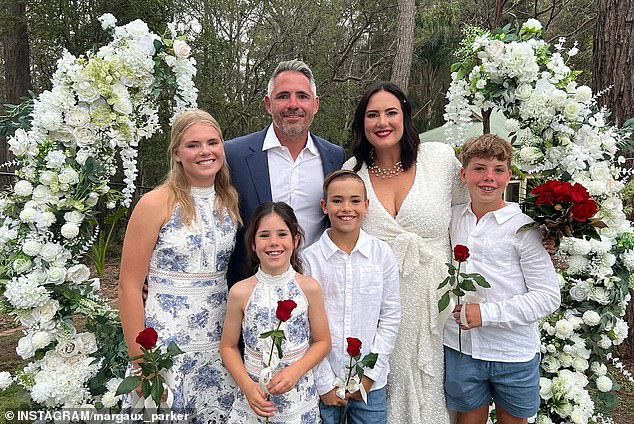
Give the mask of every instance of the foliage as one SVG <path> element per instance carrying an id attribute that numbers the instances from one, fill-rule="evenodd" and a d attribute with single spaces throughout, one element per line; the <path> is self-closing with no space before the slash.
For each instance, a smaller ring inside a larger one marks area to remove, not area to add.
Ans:
<path id="1" fill-rule="evenodd" d="M 97 230 L 99 231 L 99 235 L 97 239 L 90 249 L 89 257 L 93 263 L 98 276 L 102 276 L 104 270 L 109 243 L 117 222 L 123 217 L 127 215 L 128 208 L 120 208 L 107 216 L 104 220 L 103 224 L 109 226 L 106 234 L 105 229 Z"/>

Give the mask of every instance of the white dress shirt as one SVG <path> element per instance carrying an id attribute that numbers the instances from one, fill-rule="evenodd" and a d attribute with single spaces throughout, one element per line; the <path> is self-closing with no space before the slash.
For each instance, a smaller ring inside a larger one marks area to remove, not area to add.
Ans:
<path id="1" fill-rule="evenodd" d="M 317 242 L 304 250 L 303 255 L 306 273 L 321 283 L 332 341 L 332 350 L 313 370 L 318 393 L 322 395 L 333 389 L 336 377 L 346 380 L 350 357 L 347 353 L 346 337 L 355 337 L 362 341 L 362 357 L 371 352 L 379 354 L 374 369 L 365 369 L 364 374 L 374 381 L 371 391 L 386 386 L 389 369 L 389 356 L 393 349 L 396 341 L 400 320 L 399 274 L 396 259 L 388 244 L 368 234 L 361 230 L 356 245 L 350 255 L 338 248 L 330 238 L 327 229 Z"/>
<path id="2" fill-rule="evenodd" d="M 327 225 L 327 220 L 320 206 L 324 176 L 322 161 L 318 149 L 309 133 L 306 145 L 294 161 L 288 149 L 281 145 L 271 124 L 268 129 L 263 144 L 263 151 L 267 151 L 272 200 L 276 202 L 285 202 L 293 208 L 299 223 L 305 233 L 304 247 L 313 244 L 325 229 Z"/>
<path id="3" fill-rule="evenodd" d="M 482 274 L 490 284 L 491 288 L 477 287 L 476 294 L 485 300 L 480 305 L 483 326 L 462 331 L 462 351 L 476 359 L 505 362 L 527 362 L 541 349 L 537 321 L 555 311 L 560 306 L 560 290 L 557 277 L 550 257 L 543 246 L 541 233 L 537 228 L 516 232 L 520 227 L 533 221 L 522 212 L 517 204 L 509 203 L 503 208 L 485 214 L 478 223 L 469 203 L 452 207 L 451 232 L 452 247 L 460 244 L 469 247 L 470 256 L 462 266 L 461 272 Z M 458 326 L 451 316 L 445 323 L 443 344 L 458 351 Z"/>

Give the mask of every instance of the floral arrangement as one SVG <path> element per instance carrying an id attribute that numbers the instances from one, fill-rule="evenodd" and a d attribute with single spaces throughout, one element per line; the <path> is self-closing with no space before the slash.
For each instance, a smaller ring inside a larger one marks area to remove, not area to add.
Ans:
<path id="1" fill-rule="evenodd" d="M 267 394 L 267 399 L 270 394 L 267 385 L 270 381 L 276 368 L 283 356 L 282 346 L 282 342 L 285 338 L 284 330 L 280 327 L 291 318 L 292 312 L 297 306 L 296 302 L 291 299 L 278 301 L 276 312 L 276 316 L 278 323 L 275 329 L 260 334 L 260 338 L 265 340 L 270 339 L 270 347 L 268 355 L 267 366 L 260 371 L 259 381 L 258 381 L 260 389 Z M 277 349 L 277 357 L 273 356 L 274 349 Z M 264 349 L 262 354 L 266 355 L 266 349 Z M 267 416 L 266 423 L 269 421 Z"/>
<path id="2" fill-rule="evenodd" d="M 159 129 L 157 96 L 166 88 L 176 93 L 173 104 L 174 113 L 196 106 L 197 93 L 192 81 L 196 71 L 194 58 L 189 58 L 189 48 L 182 37 L 176 37 L 174 29 L 164 39 L 151 32 L 140 19 L 118 27 L 114 16 L 108 14 L 101 16 L 102 27 L 113 35 L 112 41 L 95 52 L 78 57 L 66 52 L 58 62 L 51 89 L 40 94 L 34 101 L 30 131 L 18 129 L 7 143 L 17 160 L 16 181 L 11 191 L 0 194 L 0 312 L 12 314 L 26 329 L 17 346 L 17 353 L 30 363 L 13 379 L 29 392 L 33 401 L 47 407 L 112 407 L 118 402 L 116 389 L 125 370 L 127 357 L 117 312 L 108 306 L 98 293 L 99 282 L 82 262 L 98 234 L 95 206 L 102 201 L 109 208 L 130 204 L 137 172 L 136 159 L 138 142 L 149 137 Z M 117 154 L 121 160 L 126 186 L 121 193 L 109 187 L 109 181 L 117 170 Z M 87 316 L 85 332 L 77 332 L 73 318 L 76 313 Z"/>
<path id="3" fill-rule="evenodd" d="M 601 240 L 596 228 L 603 228 L 607 226 L 598 218 L 591 218 L 599 211 L 595 200 L 591 198 L 586 188 L 578 183 L 571 184 L 567 181 L 549 180 L 534 188 L 526 198 L 524 202 L 528 208 L 528 212 L 534 221 L 521 227 L 519 231 L 537 226 L 545 229 L 545 236 L 554 238 L 556 246 L 559 246 L 563 237 L 574 237 L 582 239 L 586 236 L 599 240 Z"/>
<path id="4" fill-rule="evenodd" d="M 468 247 L 463 245 L 457 244 L 453 249 L 453 258 L 458 263 L 457 267 L 450 263 L 446 263 L 449 275 L 442 281 L 438 287 L 439 291 L 447 286 L 449 286 L 438 301 L 439 312 L 443 311 L 449 307 L 452 293 L 456 297 L 458 306 L 461 304 L 461 298 L 469 293 L 476 291 L 476 285 L 485 288 L 491 287 L 484 277 L 478 273 L 461 273 L 460 270 L 462 263 L 466 262 L 470 255 Z M 481 299 L 477 296 L 473 295 L 469 295 L 467 299 L 468 303 L 480 303 Z M 462 308 L 460 314 L 461 322 L 466 324 L 466 308 Z M 462 354 L 462 341 L 461 337 L 462 327 L 459 325 L 459 350 L 461 356 Z"/>
<path id="5" fill-rule="evenodd" d="M 367 404 L 367 395 L 365 388 L 361 382 L 364 374 L 364 367 L 373 369 L 378 358 L 378 353 L 369 353 L 361 358 L 362 341 L 357 338 L 351 337 L 346 337 L 347 347 L 346 351 L 350 357 L 349 363 L 346 367 L 348 374 L 345 381 L 337 376 L 334 385 L 337 387 L 336 394 L 340 399 L 346 399 L 346 392 L 354 393 L 359 390 L 363 401 Z M 344 406 L 341 406 L 339 413 L 339 424 L 343 424 L 345 420 Z"/>
<path id="6" fill-rule="evenodd" d="M 579 216 L 602 221 L 606 227 L 595 229 L 599 237 L 591 238 L 579 233 L 562 231 L 557 263 L 565 264 L 558 269 L 563 301 L 560 310 L 541 322 L 542 351 L 541 406 L 537 419 L 538 424 L 606 422 L 603 414 L 615 403 L 615 385 L 604 364 L 609 360 L 621 365 L 611 354 L 613 347 L 623 342 L 629 330 L 623 318 L 629 299 L 630 275 L 634 269 L 634 233 L 623 211 L 621 193 L 627 173 L 618 167 L 626 160 L 615 156 L 619 145 L 625 142 L 628 134 L 608 124 L 609 110 L 597 108 L 596 97 L 589 87 L 577 84 L 578 71 L 571 70 L 566 61 L 578 52 L 576 45 L 566 49 L 564 38 L 551 45 L 541 38 L 541 24 L 534 18 L 523 24 L 490 31 L 468 26 L 461 48 L 457 52 L 458 62 L 452 66 L 452 82 L 447 94 L 445 133 L 453 146 L 462 144 L 465 125 L 470 124 L 473 111 L 482 110 L 485 117 L 494 108 L 506 116 L 506 126 L 517 151 L 515 164 L 520 171 L 558 181 L 581 185 L 587 189 L 587 194 L 577 186 L 574 192 L 595 202 L 596 210 L 588 202 Z M 547 205 L 543 191 L 539 207 Z"/>
<path id="7" fill-rule="evenodd" d="M 141 385 L 142 398 L 139 401 L 139 408 L 142 406 L 148 409 L 157 409 L 162 403 L 162 397 L 166 389 L 167 391 L 166 407 L 170 408 L 173 401 L 173 395 L 166 381 L 165 373 L 173 366 L 173 357 L 178 355 L 184 353 L 173 340 L 168 344 L 166 352 L 162 352 L 160 348 L 155 349 L 158 338 L 158 334 L 151 326 L 141 331 L 136 338 L 136 343 L 141 346 L 142 354 L 135 357 L 130 358 L 130 361 L 140 360 L 138 363 L 139 367 L 138 371 L 122 380 L 116 391 L 117 396 L 131 392 Z M 138 408 L 134 406 L 135 411 Z"/>

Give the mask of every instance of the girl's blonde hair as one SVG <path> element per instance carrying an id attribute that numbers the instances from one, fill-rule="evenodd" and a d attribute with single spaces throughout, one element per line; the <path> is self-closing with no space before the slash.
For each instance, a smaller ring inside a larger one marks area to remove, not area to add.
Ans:
<path id="1" fill-rule="evenodd" d="M 217 130 L 223 143 L 222 133 L 218 122 L 208 113 L 199 109 L 182 112 L 175 120 L 172 126 L 170 144 L 168 148 L 168 154 L 170 158 L 170 169 L 163 184 L 170 194 L 168 208 L 173 209 L 176 205 L 180 205 L 182 212 L 182 219 L 187 224 L 191 224 L 197 217 L 191 192 L 191 186 L 185 175 L 182 163 L 176 161 L 175 154 L 180 145 L 183 134 L 193 125 L 199 123 L 207 124 Z M 226 159 L 223 159 L 223 164 L 215 176 L 214 183 L 216 195 L 215 204 L 216 209 L 220 211 L 226 209 L 233 221 L 238 225 L 242 223 L 239 212 L 238 203 L 238 194 L 231 183 L 230 172 Z"/>

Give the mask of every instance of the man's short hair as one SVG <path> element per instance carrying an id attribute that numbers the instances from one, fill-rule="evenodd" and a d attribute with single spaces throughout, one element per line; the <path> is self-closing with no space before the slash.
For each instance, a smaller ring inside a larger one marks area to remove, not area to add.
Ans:
<path id="1" fill-rule="evenodd" d="M 489 159 L 494 158 L 500 161 L 506 162 L 510 169 L 513 152 L 513 147 L 508 141 L 494 134 L 485 134 L 478 137 L 467 140 L 463 146 L 460 155 L 462 166 L 466 168 L 471 159 L 476 158 L 480 158 Z"/>
<path id="2" fill-rule="evenodd" d="M 292 60 L 280 62 L 273 72 L 273 73 L 268 83 L 267 93 L 270 98 L 273 88 L 274 80 L 277 76 L 283 72 L 288 71 L 293 71 L 302 73 L 309 81 L 312 92 L 315 97 L 317 96 L 316 90 L 316 86 L 313 74 L 310 68 L 303 62 L 297 59 Z"/>

